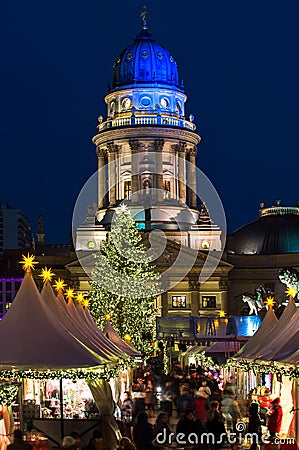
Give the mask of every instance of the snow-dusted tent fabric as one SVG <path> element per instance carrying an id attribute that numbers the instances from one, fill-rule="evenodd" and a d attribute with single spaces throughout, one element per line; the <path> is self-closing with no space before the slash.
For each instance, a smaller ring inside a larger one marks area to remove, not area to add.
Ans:
<path id="1" fill-rule="evenodd" d="M 113 348 L 108 340 L 103 338 L 103 342 L 97 342 L 93 339 L 89 339 L 86 334 L 82 333 L 78 326 L 77 321 L 73 320 L 69 315 L 67 309 L 62 306 L 60 302 L 56 297 L 50 284 L 51 283 L 45 283 L 41 292 L 41 295 L 46 305 L 50 310 L 53 315 L 67 330 L 69 332 L 92 350 L 99 356 L 109 362 L 112 360 L 118 361 L 120 355 L 119 354 L 118 350 Z"/>
<path id="2" fill-rule="evenodd" d="M 255 333 L 243 347 L 235 354 L 233 358 L 242 359 L 254 359 L 256 354 L 262 349 L 265 344 L 265 340 L 268 335 L 276 324 L 277 324 L 278 320 L 271 307 L 267 312 L 260 326 Z"/>
<path id="3" fill-rule="evenodd" d="M 52 369 L 95 367 L 104 364 L 106 360 L 100 358 L 77 339 L 69 333 L 66 329 L 53 315 L 49 309 L 44 303 L 32 277 L 31 274 L 27 273 L 10 309 L 0 323 L 0 341 L 6 344 L 0 347 L 0 368 L 5 369 L 15 368 L 24 370 L 33 368 L 39 370 Z"/>
<path id="4" fill-rule="evenodd" d="M 103 331 L 104 335 L 111 341 L 119 348 L 128 355 L 132 357 L 140 357 L 141 355 L 134 346 L 122 340 L 121 338 L 116 332 L 112 326 L 110 321 L 108 319 L 105 326 L 105 327 Z"/>

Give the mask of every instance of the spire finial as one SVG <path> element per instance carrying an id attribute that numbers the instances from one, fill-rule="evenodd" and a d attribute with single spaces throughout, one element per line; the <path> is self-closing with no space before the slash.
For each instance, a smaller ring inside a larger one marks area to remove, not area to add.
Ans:
<path id="1" fill-rule="evenodd" d="M 143 23 L 143 29 L 146 30 L 148 29 L 147 22 L 147 11 L 146 6 L 143 6 L 142 11 L 140 16 Z"/>

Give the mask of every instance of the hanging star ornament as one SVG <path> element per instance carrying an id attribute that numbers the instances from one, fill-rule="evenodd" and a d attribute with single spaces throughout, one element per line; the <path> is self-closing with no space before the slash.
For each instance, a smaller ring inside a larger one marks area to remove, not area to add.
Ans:
<path id="1" fill-rule="evenodd" d="M 110 322 L 111 316 L 110 314 L 106 314 L 105 317 L 105 318 L 108 322 L 109 320 Z"/>
<path id="2" fill-rule="evenodd" d="M 52 280 L 53 276 L 55 276 L 55 274 L 53 273 L 51 268 L 44 267 L 42 270 L 40 275 L 39 275 L 43 280 L 44 283 L 53 281 Z"/>
<path id="3" fill-rule="evenodd" d="M 274 299 L 274 297 L 267 297 L 266 302 L 266 307 L 271 308 L 273 308 L 275 303 L 276 303 Z"/>
<path id="4" fill-rule="evenodd" d="M 296 287 L 292 286 L 291 286 L 286 290 L 286 294 L 290 297 L 294 298 L 297 294 L 297 292 L 298 292 Z"/>
<path id="5" fill-rule="evenodd" d="M 74 298 L 75 294 L 74 293 L 74 289 L 70 288 L 69 287 L 66 291 L 66 297 L 69 301 L 70 300 L 73 298 Z"/>
<path id="6" fill-rule="evenodd" d="M 116 210 L 116 214 L 120 214 L 128 211 L 128 208 L 126 204 L 122 203 Z"/>
<path id="7" fill-rule="evenodd" d="M 34 265 L 39 264 L 36 260 L 35 262 L 35 257 L 34 255 L 30 255 L 28 251 L 28 256 L 22 255 L 23 260 L 18 263 L 22 264 L 22 268 L 28 273 L 31 273 L 31 270 L 34 270 Z"/>
<path id="8" fill-rule="evenodd" d="M 59 278 L 57 278 L 59 279 L 55 281 L 54 286 L 54 287 L 57 292 L 62 291 L 66 288 L 67 285 L 65 284 L 63 279 Z"/>
<path id="9" fill-rule="evenodd" d="M 84 294 L 82 292 L 78 292 L 76 298 L 77 302 L 81 304 L 83 304 L 84 300 Z"/>
<path id="10" fill-rule="evenodd" d="M 88 308 L 90 303 L 90 300 L 88 298 L 84 298 L 83 303 L 82 303 L 85 308 Z"/>
<path id="11" fill-rule="evenodd" d="M 219 313 L 219 317 L 225 317 L 226 314 L 225 311 L 221 310 Z"/>

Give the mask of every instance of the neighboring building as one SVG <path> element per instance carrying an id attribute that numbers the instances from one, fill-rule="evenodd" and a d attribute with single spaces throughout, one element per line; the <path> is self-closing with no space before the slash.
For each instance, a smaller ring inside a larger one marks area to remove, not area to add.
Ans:
<path id="1" fill-rule="evenodd" d="M 1 204 L 0 209 L 0 255 L 2 255 L 5 249 L 19 249 L 32 248 L 33 244 L 33 234 L 32 234 L 29 220 L 24 214 L 22 210 L 17 208 L 13 208 L 6 204 Z"/>
<path id="2" fill-rule="evenodd" d="M 261 285 L 274 294 L 277 303 L 287 298 L 285 293 L 286 285 L 281 282 L 279 278 L 280 271 L 285 268 L 293 268 L 299 272 L 299 206 L 289 207 L 282 206 L 278 200 L 276 206 L 266 207 L 261 202 L 260 209 L 260 219 L 245 225 L 234 232 L 228 237 L 226 259 L 235 268 L 230 272 L 229 305 L 230 313 L 239 314 L 244 307 L 242 300 L 242 293 L 248 293 L 254 295 L 256 289 Z"/>

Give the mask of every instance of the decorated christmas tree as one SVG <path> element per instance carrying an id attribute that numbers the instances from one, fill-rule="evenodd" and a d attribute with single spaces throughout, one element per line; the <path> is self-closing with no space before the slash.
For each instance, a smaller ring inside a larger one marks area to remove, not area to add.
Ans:
<path id="1" fill-rule="evenodd" d="M 89 295 L 90 301 L 90 311 L 100 328 L 104 327 L 108 315 L 114 328 L 123 339 L 131 339 L 132 344 L 145 356 L 150 356 L 152 349 L 152 343 L 155 338 L 155 316 L 157 312 L 154 306 L 154 301 L 161 292 L 160 276 L 154 272 L 154 267 L 151 263 L 151 259 L 146 248 L 141 242 L 142 239 L 129 212 L 124 206 L 118 210 L 118 214 L 109 234 L 103 243 L 100 252 L 96 256 L 95 268 L 92 273 L 91 291 Z"/>

